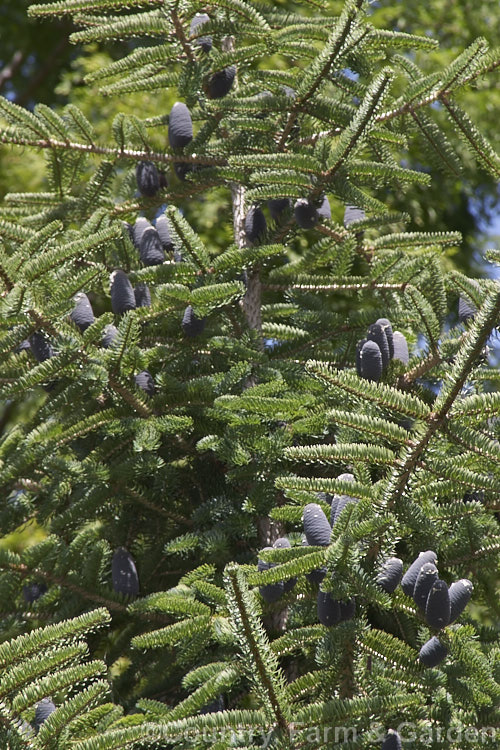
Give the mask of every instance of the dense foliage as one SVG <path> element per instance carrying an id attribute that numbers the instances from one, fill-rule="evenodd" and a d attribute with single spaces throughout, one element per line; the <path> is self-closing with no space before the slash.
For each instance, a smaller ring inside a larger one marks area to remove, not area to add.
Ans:
<path id="1" fill-rule="evenodd" d="M 412 216 L 400 199 L 408 189 L 430 190 L 435 165 L 460 175 L 464 151 L 490 181 L 499 179 L 500 159 L 460 100 L 471 86 L 482 87 L 500 60 L 479 38 L 438 69 L 428 65 L 437 43 L 429 36 L 376 28 L 363 1 L 281 4 L 228 0 L 205 4 L 164 0 L 68 0 L 31 7 L 32 17 L 71 17 L 80 30 L 71 37 L 81 43 L 135 40 L 125 56 L 89 71 L 86 81 L 115 102 L 115 118 L 94 124 L 74 102 L 59 111 L 39 103 L 32 112 L 2 98 L 2 142 L 45 155 L 47 184 L 42 191 L 9 193 L 0 208 L 0 383 L 4 402 L 0 448 L 1 528 L 3 535 L 36 523 L 41 539 L 24 550 L 0 549 L 1 637 L 0 734 L 9 747 L 95 750 L 130 747 L 292 747 L 397 748 L 400 734 L 415 747 L 494 748 L 499 686 L 498 607 L 499 372 L 488 365 L 488 343 L 500 316 L 500 287 L 492 280 L 472 280 L 448 263 L 445 252 L 462 248 L 458 231 L 409 231 Z M 155 97 L 169 108 L 151 112 Z"/>

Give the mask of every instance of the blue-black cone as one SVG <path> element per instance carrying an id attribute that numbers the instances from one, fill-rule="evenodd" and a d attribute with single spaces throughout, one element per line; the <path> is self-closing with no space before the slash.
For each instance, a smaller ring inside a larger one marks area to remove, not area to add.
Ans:
<path id="1" fill-rule="evenodd" d="M 247 240 L 253 244 L 257 243 L 266 232 L 267 226 L 265 217 L 262 209 L 258 206 L 252 206 L 248 211 L 245 217 L 244 227 Z"/>
<path id="2" fill-rule="evenodd" d="M 49 341 L 42 332 L 34 332 L 29 338 L 30 348 L 36 360 L 40 363 L 54 356 L 54 351 Z"/>
<path id="3" fill-rule="evenodd" d="M 322 568 L 314 569 L 305 575 L 306 578 L 312 583 L 319 585 L 324 579 L 326 575 L 326 567 L 320 567 Z"/>
<path id="4" fill-rule="evenodd" d="M 285 537 L 280 537 L 273 543 L 273 547 L 274 549 L 278 549 L 291 548 L 291 545 L 289 540 Z"/>
<path id="5" fill-rule="evenodd" d="M 389 356 L 391 360 L 394 356 L 394 350 L 393 331 L 392 326 L 390 322 L 387 318 L 380 318 L 375 322 L 382 327 L 385 333 L 388 345 L 389 351 Z"/>
<path id="6" fill-rule="evenodd" d="M 361 352 L 364 345 L 368 339 L 364 338 L 357 342 L 356 351 L 356 370 L 359 377 L 362 377 L 361 358 Z"/>
<path id="7" fill-rule="evenodd" d="M 425 609 L 425 621 L 431 628 L 440 629 L 448 625 L 450 621 L 451 609 L 448 587 L 444 580 L 437 579 L 434 583 L 429 592 Z"/>
<path id="8" fill-rule="evenodd" d="M 209 16 L 205 13 L 197 13 L 193 18 L 190 25 L 190 38 L 198 34 L 202 25 L 210 21 Z M 206 53 L 210 52 L 212 45 L 212 36 L 204 36 L 202 37 L 198 37 L 193 43 L 197 45 Z"/>
<path id="9" fill-rule="evenodd" d="M 136 308 L 135 296 L 133 288 L 127 275 L 123 270 L 117 269 L 111 273 L 110 277 L 111 287 L 111 303 L 112 309 L 115 314 L 122 314 Z"/>
<path id="10" fill-rule="evenodd" d="M 137 386 L 142 390 L 149 396 L 153 396 L 156 391 L 155 383 L 153 378 L 149 371 L 145 370 L 135 375 L 134 379 Z"/>
<path id="11" fill-rule="evenodd" d="M 451 584 L 449 588 L 450 608 L 450 623 L 454 622 L 466 607 L 472 595 L 473 589 L 473 585 L 471 581 L 467 579 L 462 579 Z"/>
<path id="12" fill-rule="evenodd" d="M 137 307 L 151 307 L 151 296 L 149 288 L 147 284 L 142 281 L 135 286 L 134 291 L 135 298 Z"/>
<path id="13" fill-rule="evenodd" d="M 324 492 L 316 492 L 316 497 L 320 500 L 330 505 L 331 505 L 333 497 L 330 493 Z"/>
<path id="14" fill-rule="evenodd" d="M 296 222 L 301 228 L 308 229 L 312 228 L 317 224 L 319 217 L 318 212 L 313 203 L 306 199 L 298 199 L 294 205 L 294 214 Z"/>
<path id="15" fill-rule="evenodd" d="M 326 592 L 318 591 L 317 602 L 317 610 L 318 618 L 321 624 L 327 627 L 331 627 L 339 623 L 341 619 L 340 602 L 332 598 L 330 592 Z"/>
<path id="16" fill-rule="evenodd" d="M 18 725 L 19 730 L 21 735 L 25 738 L 29 738 L 33 737 L 34 733 L 34 730 L 32 726 L 27 722 L 23 720 L 22 720 L 20 725 Z"/>
<path id="17" fill-rule="evenodd" d="M 351 223 L 355 222 L 360 221 L 366 218 L 365 211 L 354 206 L 349 205 L 345 207 L 344 220 L 344 226 L 348 227 Z"/>
<path id="18" fill-rule="evenodd" d="M 305 574 L 306 579 L 310 581 L 311 583 L 320 584 L 324 578 L 326 574 L 326 568 L 324 566 L 318 569 L 314 569 L 308 573 Z M 309 546 L 306 538 L 303 536 L 302 542 L 302 546 Z"/>
<path id="19" fill-rule="evenodd" d="M 354 597 L 346 602 L 342 601 L 339 602 L 340 614 L 340 621 L 346 621 L 350 620 L 354 617 L 356 609 L 356 603 Z"/>
<path id="20" fill-rule="evenodd" d="M 269 199 L 267 202 L 268 208 L 272 219 L 276 222 L 280 221 L 283 215 L 290 210 L 291 203 L 289 198 L 278 198 L 276 199 Z"/>
<path id="21" fill-rule="evenodd" d="M 200 319 L 196 316 L 193 310 L 192 306 L 188 306 L 185 310 L 181 326 L 185 335 L 189 337 L 195 337 L 203 333 L 205 326 L 205 318 Z"/>
<path id="22" fill-rule="evenodd" d="M 194 165 L 191 163 L 183 161 L 184 162 L 178 161 L 173 164 L 174 171 L 178 179 L 185 182 L 187 174 L 194 171 Z"/>
<path id="23" fill-rule="evenodd" d="M 368 340 L 362 347 L 360 353 L 361 375 L 364 379 L 375 382 L 379 381 L 382 375 L 383 368 L 382 355 L 378 344 L 374 341 Z"/>
<path id="24" fill-rule="evenodd" d="M 334 526 L 342 511 L 348 503 L 352 502 L 357 503 L 357 499 L 345 494 L 340 495 L 336 494 L 332 497 L 331 503 L 330 522 L 332 527 Z M 354 477 L 352 473 L 343 473 L 337 477 L 337 479 L 350 482 L 354 481 Z"/>
<path id="25" fill-rule="evenodd" d="M 174 244 L 170 232 L 170 226 L 167 217 L 163 214 L 156 218 L 155 227 L 157 232 L 160 238 L 162 245 L 163 250 L 167 252 L 172 252 L 174 249 Z"/>
<path id="26" fill-rule="evenodd" d="M 171 148 L 182 148 L 189 144 L 193 138 L 193 125 L 191 115 L 188 108 L 184 102 L 176 102 L 170 111 L 168 127 L 168 137 Z"/>
<path id="27" fill-rule="evenodd" d="M 158 191 L 160 186 L 160 179 L 158 171 L 155 165 L 149 161 L 140 161 L 136 167 L 136 177 L 138 189 L 142 196 L 150 197 L 154 197 Z"/>
<path id="28" fill-rule="evenodd" d="M 47 586 L 42 582 L 34 582 L 27 585 L 23 586 L 23 597 L 27 603 L 33 603 L 44 594 L 47 592 Z"/>
<path id="29" fill-rule="evenodd" d="M 420 650 L 419 657 L 420 662 L 426 666 L 431 667 L 437 666 L 447 656 L 448 650 L 439 640 L 435 635 L 425 643 Z"/>
<path id="30" fill-rule="evenodd" d="M 296 91 L 292 88 L 286 85 L 282 85 L 280 88 L 284 95 L 288 98 L 295 99 L 296 97 Z"/>
<path id="31" fill-rule="evenodd" d="M 385 560 L 382 565 L 376 579 L 376 583 L 385 591 L 388 593 L 393 593 L 399 584 L 401 580 L 403 572 L 403 562 L 398 558 L 392 557 Z"/>
<path id="32" fill-rule="evenodd" d="M 389 362 L 390 357 L 388 341 L 384 328 L 380 324 L 376 323 L 370 326 L 368 330 L 367 337 L 368 341 L 374 341 L 379 347 L 382 359 L 382 368 L 385 369 Z"/>
<path id="33" fill-rule="evenodd" d="M 274 603 L 284 594 L 284 581 L 279 581 L 273 584 L 269 584 L 259 587 L 259 592 L 263 599 L 268 603 Z M 276 566 L 277 564 L 258 559 L 258 571 L 263 572 Z M 270 547 L 265 547 L 263 551 L 273 549 Z"/>
<path id="34" fill-rule="evenodd" d="M 254 98 L 261 101 L 267 98 L 272 98 L 272 93 L 267 90 L 258 93 Z M 258 119 L 264 119 L 269 113 L 265 109 L 255 114 Z"/>
<path id="35" fill-rule="evenodd" d="M 336 524 L 342 512 L 347 505 L 352 503 L 355 504 L 358 502 L 358 499 L 347 495 L 339 496 L 338 502 L 336 503 L 335 512 L 331 514 L 333 518 L 332 522 L 332 526 Z M 332 507 L 334 504 L 332 501 Z"/>
<path id="36" fill-rule="evenodd" d="M 158 232 L 155 228 L 151 226 L 144 231 L 141 237 L 139 247 L 140 261 L 146 266 L 150 266 L 159 265 L 163 263 L 165 259 L 162 242 Z"/>
<path id="37" fill-rule="evenodd" d="M 39 733 L 38 732 L 41 726 L 47 719 L 56 709 L 55 704 L 48 698 L 44 698 L 36 705 L 34 723 L 35 732 Z"/>
<path id="38" fill-rule="evenodd" d="M 225 707 L 224 697 L 220 696 L 208 704 L 200 709 L 199 714 L 205 714 L 212 713 L 224 711 Z"/>
<path id="39" fill-rule="evenodd" d="M 278 549 L 290 548 L 291 546 L 289 540 L 285 537 L 281 537 L 276 540 L 273 544 L 273 548 Z M 284 594 L 293 589 L 297 582 L 297 578 L 293 577 L 283 582 Z"/>
<path id="40" fill-rule="evenodd" d="M 273 603 L 279 600 L 285 592 L 283 580 L 278 582 L 259 587 L 259 592 L 263 599 L 268 603 Z"/>
<path id="41" fill-rule="evenodd" d="M 15 350 L 17 354 L 18 353 L 31 349 L 31 345 L 29 339 L 24 339 L 26 340 L 21 341 L 19 345 L 18 345 Z"/>
<path id="42" fill-rule="evenodd" d="M 144 231 L 152 226 L 148 219 L 144 217 L 138 217 L 135 222 L 132 228 L 132 237 L 133 243 L 139 251 L 140 246 L 140 242 Z"/>
<path id="43" fill-rule="evenodd" d="M 402 579 L 401 583 L 404 593 L 412 597 L 418 575 L 423 565 L 430 562 L 436 564 L 437 560 L 437 556 L 435 552 L 430 550 L 420 553 L 419 557 L 411 564 Z"/>
<path id="44" fill-rule="evenodd" d="M 477 312 L 477 307 L 470 301 L 461 296 L 460 295 L 458 305 L 458 315 L 460 323 L 464 323 L 469 320 L 474 318 Z"/>
<path id="45" fill-rule="evenodd" d="M 421 567 L 416 580 L 413 593 L 413 598 L 418 607 L 423 611 L 425 611 L 428 596 L 433 585 L 438 580 L 438 570 L 434 563 L 426 563 Z"/>
<path id="46" fill-rule="evenodd" d="M 111 347 L 116 340 L 118 336 L 118 330 L 113 324 L 109 324 L 104 327 L 102 336 L 101 341 L 101 346 L 105 348 Z"/>
<path id="47" fill-rule="evenodd" d="M 402 750 L 402 745 L 401 738 L 399 734 L 396 730 L 389 729 L 383 742 L 380 750 Z"/>
<path id="48" fill-rule="evenodd" d="M 121 224 L 127 235 L 131 241 L 131 242 L 135 242 L 134 241 L 133 235 L 134 229 L 133 225 L 128 222 L 122 220 Z"/>
<path id="49" fill-rule="evenodd" d="M 112 583 L 114 591 L 121 594 L 129 596 L 136 596 L 139 592 L 139 581 L 134 560 L 128 551 L 124 547 L 119 547 L 114 553 L 112 561 Z"/>
<path id="50" fill-rule="evenodd" d="M 407 365 L 409 361 L 409 356 L 408 345 L 405 337 L 402 333 L 398 331 L 393 331 L 393 349 L 394 351 L 393 358 L 399 360 L 404 364 Z"/>
<path id="51" fill-rule="evenodd" d="M 217 72 L 210 77 L 207 84 L 207 94 L 210 99 L 217 99 L 222 98 L 228 94 L 234 82 L 236 71 L 236 67 L 232 65 L 222 70 Z"/>
<path id="52" fill-rule="evenodd" d="M 308 544 L 315 546 L 328 546 L 330 542 L 331 531 L 331 527 L 325 514 L 320 506 L 314 503 L 310 503 L 305 506 L 303 513 L 303 519 L 304 531 Z"/>
<path id="53" fill-rule="evenodd" d="M 79 329 L 81 332 L 85 331 L 88 327 L 94 323 L 95 319 L 91 304 L 87 296 L 84 292 L 79 292 L 74 296 L 75 305 L 70 314 L 71 319 Z"/>
<path id="54" fill-rule="evenodd" d="M 321 203 L 317 209 L 317 212 L 320 219 L 327 219 L 327 220 L 331 219 L 331 209 L 329 201 L 327 197 L 328 196 L 324 196 Z"/>

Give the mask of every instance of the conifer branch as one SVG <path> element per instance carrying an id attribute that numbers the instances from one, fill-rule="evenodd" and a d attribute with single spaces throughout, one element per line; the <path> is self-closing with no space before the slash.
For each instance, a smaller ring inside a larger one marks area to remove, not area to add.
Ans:
<path id="1" fill-rule="evenodd" d="M 356 639 L 353 637 L 348 637 L 343 644 L 343 653 L 340 667 L 341 675 L 339 693 L 340 699 L 352 699 L 355 694 L 355 686 L 354 663 Z"/>
<path id="2" fill-rule="evenodd" d="M 123 613 L 127 613 L 127 607 L 119 603 L 92 592 L 87 591 L 83 588 L 71 582 L 64 578 L 45 571 L 39 568 L 31 569 L 26 564 L 7 563 L 0 560 L 0 568 L 11 570 L 22 575 L 23 577 L 30 576 L 35 576 L 48 582 L 58 585 L 71 591 L 86 599 L 103 605 L 108 609 Z"/>
<path id="3" fill-rule="evenodd" d="M 139 414 L 145 418 L 152 416 L 152 410 L 143 402 L 137 398 L 136 398 L 134 394 L 114 377 L 110 373 L 108 380 L 110 387 L 118 394 Z"/>
<path id="4" fill-rule="evenodd" d="M 129 613 L 128 606 L 107 598 L 94 592 L 89 591 L 65 578 L 43 570 L 39 568 L 30 568 L 26 565 L 21 563 L 17 564 L 12 562 L 7 562 L 0 560 L 0 569 L 11 570 L 22 575 L 24 577 L 33 576 L 66 589 L 88 600 L 104 606 L 109 610 L 125 614 Z M 143 620 L 161 623 L 169 622 L 170 619 L 168 615 L 155 612 L 146 612 L 136 611 L 135 614 Z"/>
<path id="5" fill-rule="evenodd" d="M 340 29 L 334 31 L 330 45 L 331 49 L 329 55 L 325 57 L 322 67 L 318 70 L 308 89 L 299 95 L 295 100 L 291 108 L 284 128 L 277 144 L 277 151 L 282 151 L 291 132 L 297 116 L 305 104 L 309 101 L 323 81 L 326 75 L 329 71 L 335 59 L 339 55 L 351 33 L 358 11 L 362 4 L 362 0 L 355 0 L 355 2 L 350 2 L 348 7 L 339 20 Z"/>
<path id="6" fill-rule="evenodd" d="M 227 166 L 227 160 L 221 157 L 201 155 L 191 156 L 189 154 L 178 156 L 155 151 L 107 147 L 94 144 L 71 141 L 61 141 L 54 138 L 33 139 L 25 137 L 7 134 L 0 131 L 0 143 L 28 146 L 45 149 L 60 149 L 98 155 L 110 156 L 116 159 L 130 159 L 136 161 L 152 160 L 158 162 L 167 164 L 182 163 L 196 164 L 210 166 Z"/>
<path id="7" fill-rule="evenodd" d="M 225 568 L 225 575 L 228 587 L 228 595 L 233 600 L 237 610 L 238 616 L 237 622 L 241 626 L 244 637 L 244 646 L 248 651 L 253 663 L 252 667 L 256 669 L 259 682 L 265 691 L 266 698 L 271 707 L 277 724 L 282 731 L 285 737 L 289 737 L 289 723 L 282 703 L 284 696 L 280 695 L 282 691 L 273 677 L 273 672 L 278 673 L 279 669 L 275 655 L 271 651 L 265 634 L 257 619 L 248 611 L 248 588 L 239 567 L 234 563 L 232 563 Z"/>
<path id="8" fill-rule="evenodd" d="M 500 291 L 488 297 L 474 324 L 464 337 L 464 344 L 458 356 L 449 377 L 443 385 L 442 393 L 438 397 L 434 405 L 434 410 L 427 418 L 427 427 L 416 439 L 406 453 L 405 457 L 399 460 L 388 485 L 386 492 L 388 507 L 392 506 L 403 493 L 412 472 L 416 467 L 424 451 L 437 431 L 441 428 L 449 412 L 462 389 L 472 368 L 476 362 L 492 329 L 496 325 L 500 311 Z"/>
<path id="9" fill-rule="evenodd" d="M 479 161 L 486 167 L 493 177 L 500 178 L 500 160 L 497 155 L 490 146 L 481 136 L 468 117 L 458 106 L 452 104 L 447 96 L 443 95 L 439 98 L 447 110 L 456 127 L 457 131 L 461 132 L 464 139 L 468 144 L 472 151 L 476 153 Z"/>
<path id="10" fill-rule="evenodd" d="M 441 354 L 436 350 L 420 361 L 417 365 L 400 377 L 399 382 L 399 386 L 406 389 L 412 385 L 414 381 L 424 376 L 428 372 L 441 362 Z"/>
<path id="11" fill-rule="evenodd" d="M 494 514 L 498 507 L 499 409 L 499 372 L 483 363 L 483 345 L 500 318 L 500 285 L 476 283 L 439 260 L 443 246 L 461 244 L 458 232 L 405 232 L 406 214 L 390 211 L 382 197 L 392 186 L 429 184 L 432 174 L 399 166 L 424 150 L 454 174 L 461 174 L 460 152 L 440 126 L 441 115 L 489 174 L 500 173 L 494 149 L 457 102 L 464 87 L 498 67 L 498 54 L 479 39 L 437 71 L 433 54 L 420 69 L 405 50 L 418 50 L 419 61 L 438 45 L 431 39 L 376 28 L 365 12 L 367 0 L 343 0 L 341 12 L 318 0 L 290 5 L 237 0 L 193 4 L 174 0 L 42 0 L 29 11 L 34 16 L 70 16 L 82 29 L 71 36 L 73 42 L 133 41 L 118 59 L 85 77 L 85 85 L 100 81 L 119 109 L 105 139 L 72 103 L 60 111 L 38 104 L 31 112 L 2 97 L 0 141 L 46 156 L 48 190 L 30 193 L 15 185 L 6 199 L 0 229 L 0 385 L 10 401 L 0 416 L 0 464 L 3 496 L 0 519 L 7 533 L 35 519 L 51 532 L 20 553 L 0 549 L 0 590 L 8 623 L 29 632 L 38 618 L 52 622 L 97 601 L 111 626 L 113 703 L 101 704 L 106 687 L 64 699 L 28 744 L 18 724 L 39 698 L 93 672 L 65 669 L 79 627 L 58 622 L 45 641 L 31 633 L 0 645 L 0 662 L 14 660 L 22 692 L 0 714 L 0 736 L 10 733 L 16 745 L 108 750 L 147 744 L 213 744 L 201 734 L 213 730 L 222 746 L 234 729 L 263 734 L 235 744 L 313 748 L 309 729 L 355 726 L 360 735 L 344 745 L 376 745 L 372 721 L 390 726 L 403 717 L 420 726 L 461 723 L 465 714 L 494 722 L 498 693 L 492 636 L 471 607 L 463 622 L 430 638 L 448 650 L 445 672 L 427 672 L 419 655 L 425 617 L 392 583 L 430 537 L 447 583 L 469 572 L 482 606 L 496 613 L 494 561 L 500 544 Z M 146 91 L 186 101 L 167 115 L 140 107 Z M 461 295 L 466 329 L 442 330 L 451 297 Z M 123 268 L 123 304 L 114 293 L 111 313 L 106 268 Z M 432 688 L 447 677 L 446 715 L 432 710 Z M 409 361 L 408 343 L 423 333 L 430 351 Z M 140 669 L 124 669 L 131 637 Z M 442 381 L 438 396 L 417 382 L 430 377 Z M 119 96 L 131 92 L 136 111 L 125 113 Z M 144 716 L 124 716 L 121 704 L 136 703 Z M 233 216 L 223 215 L 222 196 L 230 188 Z M 329 598 L 315 596 L 323 571 Z M 341 224 L 339 203 L 327 209 L 331 195 L 347 207 Z M 375 608 L 382 631 L 363 615 Z M 166 186 L 163 176 L 172 166 L 177 177 Z M 112 591 L 138 596 L 132 605 Z M 210 226 L 214 208 L 222 225 Z M 352 615 L 354 597 L 362 611 Z M 92 638 L 90 652 L 103 647 Z"/>
<path id="12" fill-rule="evenodd" d="M 188 59 L 193 64 L 196 60 L 190 45 L 186 38 L 183 27 L 181 23 L 178 15 L 177 10 L 178 3 L 170 7 L 170 13 L 175 30 L 175 34 L 181 45 Z"/>
<path id="13" fill-rule="evenodd" d="M 278 291 L 283 291 L 295 289 L 302 291 L 322 291 L 326 292 L 345 291 L 362 291 L 366 290 L 370 291 L 374 290 L 393 291 L 405 292 L 408 288 L 407 282 L 395 284 L 371 281 L 370 282 L 329 284 L 297 283 L 281 284 L 267 283 L 263 284 L 263 288 L 267 290 Z"/>
<path id="14" fill-rule="evenodd" d="M 112 487 L 113 493 L 123 492 L 130 497 L 136 502 L 145 507 L 154 511 L 154 512 L 188 526 L 193 526 L 193 520 L 169 511 L 162 507 L 157 505 L 142 494 L 129 487 L 118 484 L 116 486 Z"/>

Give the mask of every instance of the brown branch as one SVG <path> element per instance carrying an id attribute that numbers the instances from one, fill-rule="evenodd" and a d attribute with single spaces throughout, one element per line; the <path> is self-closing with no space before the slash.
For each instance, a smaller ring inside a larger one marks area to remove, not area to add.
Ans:
<path id="1" fill-rule="evenodd" d="M 108 382 L 112 389 L 117 393 L 136 411 L 143 417 L 146 418 L 152 416 L 152 411 L 148 406 L 134 396 L 133 392 L 132 392 L 113 377 L 109 376 Z"/>
<path id="2" fill-rule="evenodd" d="M 349 237 L 349 233 L 346 231 L 339 233 L 337 232 L 326 224 L 320 224 L 316 227 L 317 231 L 336 240 L 336 241 L 341 243 L 345 241 Z"/>
<path id="3" fill-rule="evenodd" d="M 152 502 L 133 489 L 117 484 L 111 488 L 114 494 L 118 491 L 130 496 L 133 500 L 147 508 L 170 519 L 189 526 L 193 526 L 193 521 L 180 515 L 168 511 Z"/>
<path id="4" fill-rule="evenodd" d="M 436 365 L 441 362 L 441 358 L 439 352 L 433 352 L 433 353 L 419 363 L 419 364 L 399 378 L 398 385 L 401 388 L 407 390 L 413 383 L 417 379 L 424 375 Z"/>
<path id="5" fill-rule="evenodd" d="M 20 573 L 23 577 L 32 576 L 46 580 L 48 582 L 59 585 L 72 591 L 87 599 L 103 605 L 110 609 L 124 613 L 127 612 L 127 607 L 117 602 L 108 599 L 98 594 L 89 592 L 77 585 L 69 582 L 63 578 L 41 570 L 37 568 L 32 570 L 23 564 L 7 563 L 0 563 L 0 568 L 8 569 Z"/>
<path id="6" fill-rule="evenodd" d="M 175 6 L 171 11 L 171 16 L 172 20 L 175 30 L 175 34 L 181 45 L 184 51 L 190 62 L 194 63 L 197 60 L 186 37 Z"/>
<path id="7" fill-rule="evenodd" d="M 354 668 L 355 646 L 355 640 L 354 637 L 348 638 L 344 645 L 344 651 L 342 655 L 340 668 L 341 674 L 339 689 L 339 697 L 342 699 L 353 699 L 355 692 L 355 675 Z"/>
<path id="8" fill-rule="evenodd" d="M 95 602 L 104 606 L 108 609 L 124 614 L 128 614 L 128 606 L 107 598 L 96 593 L 90 592 L 80 586 L 69 581 L 65 578 L 44 571 L 37 568 L 31 569 L 24 564 L 8 563 L 4 563 L 0 562 L 0 568 L 14 571 L 20 574 L 24 578 L 30 576 L 43 579 L 48 582 L 58 585 L 71 591 L 79 595 L 88 600 Z M 158 622 L 163 624 L 171 622 L 171 618 L 167 615 L 163 615 L 160 613 L 135 611 L 134 615 L 141 619 Z"/>

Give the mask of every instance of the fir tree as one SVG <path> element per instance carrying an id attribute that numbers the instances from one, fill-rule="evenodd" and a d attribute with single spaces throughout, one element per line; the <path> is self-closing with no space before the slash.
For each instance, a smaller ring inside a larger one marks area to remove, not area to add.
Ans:
<path id="1" fill-rule="evenodd" d="M 375 28 L 362 0 L 288 5 L 232 0 L 203 4 L 165 0 L 68 0 L 32 6 L 31 15 L 74 18 L 76 43 L 142 38 L 126 55 L 93 75 L 107 96 L 170 89 L 176 104 L 152 118 L 119 115 L 109 126 L 109 142 L 97 141 L 90 121 L 71 103 L 60 113 L 39 104 L 32 113 L 2 98 L 2 142 L 46 154 L 48 190 L 42 193 L 8 195 L 0 210 L 0 251 L 3 430 L 0 446 L 1 530 L 5 534 L 35 519 L 47 536 L 20 555 L 0 550 L 2 612 L 0 735 L 8 747 L 96 750 L 131 747 L 399 747 L 401 723 L 411 728 L 412 748 L 495 748 L 499 695 L 497 630 L 499 444 L 497 370 L 487 365 L 487 345 L 500 314 L 500 286 L 492 280 L 470 280 L 443 261 L 443 249 L 461 246 L 459 233 L 405 232 L 406 215 L 387 212 L 382 195 L 395 184 L 430 184 L 431 174 L 407 166 L 414 140 L 455 170 L 458 156 L 434 119 L 434 105 L 445 111 L 476 160 L 498 179 L 500 160 L 460 105 L 459 93 L 498 67 L 498 56 L 480 38 L 442 70 L 423 76 L 416 61 L 436 47 L 433 39 Z M 228 241 L 216 247 L 205 241 L 196 223 L 197 205 L 219 200 Z M 460 295 L 474 306 L 464 324 L 451 312 Z"/>

